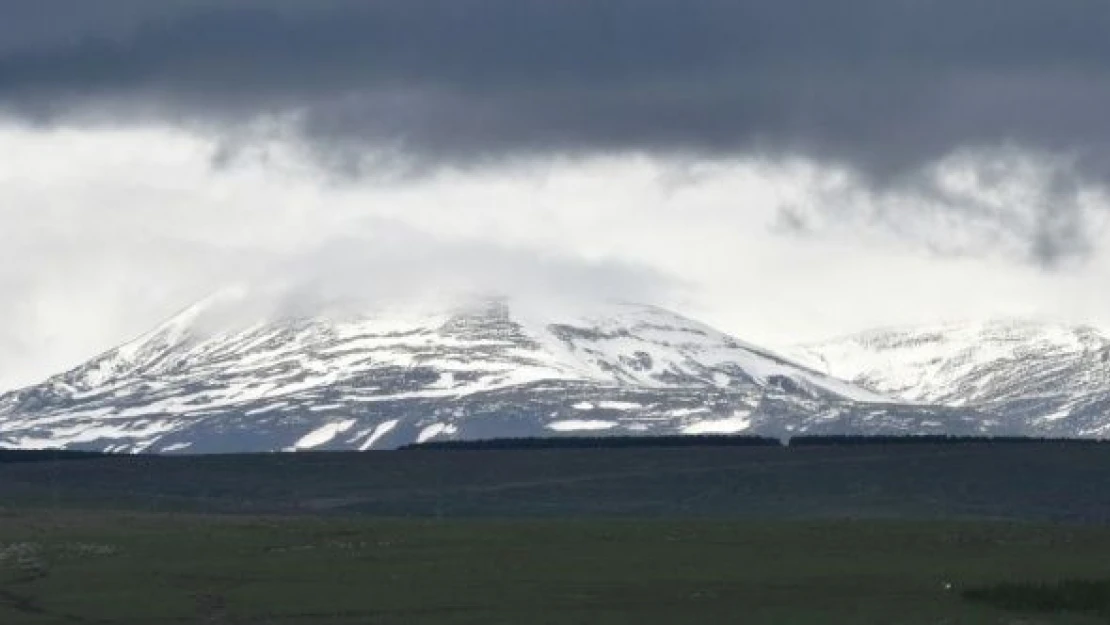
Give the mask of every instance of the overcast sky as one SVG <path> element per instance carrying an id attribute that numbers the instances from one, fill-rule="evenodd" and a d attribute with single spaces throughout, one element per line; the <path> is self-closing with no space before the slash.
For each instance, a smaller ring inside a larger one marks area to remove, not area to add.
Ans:
<path id="1" fill-rule="evenodd" d="M 751 341 L 776 346 L 883 325 L 998 315 L 1032 315 L 1110 325 L 1110 192 L 1110 3 L 1100 0 L 378 0 L 0 0 L 0 389 L 33 382 L 150 328 L 165 316 L 231 282 L 285 280 L 385 299 L 456 290 L 642 300 L 674 308 Z"/>

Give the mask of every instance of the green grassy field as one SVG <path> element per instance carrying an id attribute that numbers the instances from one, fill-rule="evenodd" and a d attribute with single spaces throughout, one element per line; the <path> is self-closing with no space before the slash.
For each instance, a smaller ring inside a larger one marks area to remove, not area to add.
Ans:
<path id="1" fill-rule="evenodd" d="M 919 445 L 810 448 L 582 449 L 182 457 L 118 457 L 68 461 L 0 462 L 0 625 L 123 624 L 535 624 L 966 624 L 1014 625 L 1108 623 L 1110 613 L 1110 446 L 1037 445 Z"/>
<path id="2" fill-rule="evenodd" d="M 379 520 L 348 518 L 264 518 L 10 510 L 0 514 L 0 621 L 3 625 L 85 623 L 267 623 L 312 624 L 425 623 L 524 624 L 535 623 L 950 624 L 1100 623 L 1098 616 L 1064 612 L 1006 611 L 962 598 L 961 590 L 1001 584 L 1048 583 L 1068 579 L 1110 579 L 1110 529 L 990 523 L 919 523 L 898 521 L 744 522 L 739 521 L 471 520 Z"/>

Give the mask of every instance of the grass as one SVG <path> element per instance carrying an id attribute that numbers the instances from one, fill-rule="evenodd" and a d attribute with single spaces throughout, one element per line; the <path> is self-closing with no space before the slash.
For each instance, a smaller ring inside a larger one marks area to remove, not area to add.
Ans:
<path id="1" fill-rule="evenodd" d="M 1110 580 L 1076 580 L 1072 579 L 1053 583 L 1006 583 L 963 591 L 962 596 L 969 600 L 979 602 L 1017 612 L 1050 614 L 1061 613 L 1085 613 L 1098 616 L 1110 620 Z"/>
<path id="2" fill-rule="evenodd" d="M 0 622 L 5 625 L 83 623 L 152 624 L 199 623 L 346 625 L 382 623 L 591 624 L 719 623 L 768 624 L 1076 624 L 1106 622 L 1097 612 L 1072 611 L 1070 604 L 1020 604 L 1011 599 L 1030 588 L 1070 589 L 1068 579 L 1110 579 L 1110 529 L 997 523 L 933 523 L 862 521 L 795 522 L 572 520 L 384 520 L 345 518 L 225 517 L 99 512 L 10 510 L 0 514 Z"/>
<path id="3" fill-rule="evenodd" d="M 1110 580 L 1110 446 L 1022 445 L 915 445 L 824 448 L 736 448 L 486 451 L 185 457 L 132 457 L 0 463 L 0 625 L 232 623 L 237 625 L 498 624 L 742 624 L 1075 625 L 1107 623 L 1105 580 Z"/>

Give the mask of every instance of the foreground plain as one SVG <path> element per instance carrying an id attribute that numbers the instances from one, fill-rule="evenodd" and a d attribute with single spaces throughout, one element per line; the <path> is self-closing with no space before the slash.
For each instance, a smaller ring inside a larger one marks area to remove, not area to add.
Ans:
<path id="1" fill-rule="evenodd" d="M 1101 596 L 1075 604 L 1099 608 L 1083 612 L 1051 595 L 1059 590 L 1096 588 L 1110 607 L 1110 448 L 1103 446 L 1035 445 L 866 445 L 857 447 L 450 451 L 190 457 L 128 457 L 0 462 L 0 625 L 232 623 L 237 624 L 633 624 L 918 624 L 1077 625 L 1106 622 Z M 1044 600 L 1023 601 L 1026 588 L 1045 588 Z"/>
<path id="2" fill-rule="evenodd" d="M 962 588 L 1006 582 L 1049 581 L 1073 578 L 1110 578 L 1110 529 L 989 523 L 932 523 L 853 521 L 764 523 L 717 521 L 464 521 L 214 517 L 181 515 L 8 511 L 0 523 L 0 622 L 9 625 L 221 623 L 335 625 L 386 623 L 553 623 L 938 624 L 1080 624 L 1101 622 L 1079 613 L 1017 614 L 966 601 L 959 595 Z"/>

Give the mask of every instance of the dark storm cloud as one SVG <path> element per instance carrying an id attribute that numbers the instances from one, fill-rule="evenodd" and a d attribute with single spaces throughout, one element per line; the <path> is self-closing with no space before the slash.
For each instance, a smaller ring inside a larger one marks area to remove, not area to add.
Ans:
<path id="1" fill-rule="evenodd" d="M 894 170 L 929 160 L 960 146 L 1007 142 L 1052 150 L 1076 150 L 1097 163 L 1110 140 L 1110 4 L 1100 0 L 840 0 L 608 0 L 601 2 L 551 0 L 404 0 L 291 2 L 252 0 L 0 0 L 0 98 L 10 109 L 43 119 L 78 111 L 160 114 L 231 123 L 263 113 L 302 112 L 301 129 L 314 137 L 335 142 L 382 141 L 419 157 L 456 159 L 519 153 L 632 150 L 714 153 L 763 150 L 842 158 L 871 170 Z"/>
<path id="2" fill-rule="evenodd" d="M 1102 0 L 509 0 L 0 0 L 0 107 L 39 124 L 68 119 L 150 119 L 217 126 L 230 138 L 217 160 L 234 156 L 237 141 L 251 141 L 250 120 L 281 118 L 329 167 L 359 170 L 368 153 L 423 165 L 487 162 L 507 157 L 634 151 L 701 157 L 739 154 L 794 155 L 846 163 L 874 180 L 915 186 L 922 166 L 964 148 L 1011 146 L 1072 156 L 1080 179 L 1101 184 L 1110 171 L 1110 5 Z M 1074 203 L 1074 188 L 1064 183 L 1060 196 L 1044 201 L 1046 213 L 1023 232 L 1034 259 L 1049 264 L 1083 249 L 1084 224 L 1052 206 Z"/>

